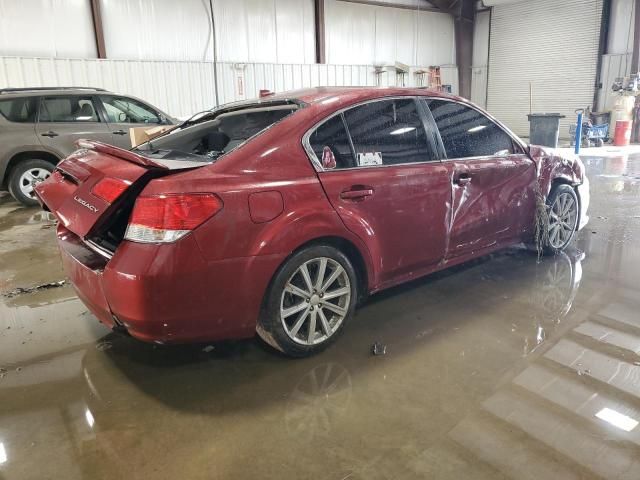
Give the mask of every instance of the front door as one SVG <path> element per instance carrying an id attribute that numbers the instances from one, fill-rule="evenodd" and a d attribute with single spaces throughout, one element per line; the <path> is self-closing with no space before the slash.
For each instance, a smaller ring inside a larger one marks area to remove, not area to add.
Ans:
<path id="1" fill-rule="evenodd" d="M 129 149 L 132 147 L 129 130 L 130 128 L 141 127 L 151 128 L 166 123 L 166 119 L 153 108 L 135 99 L 129 97 L 110 95 L 100 95 L 105 111 L 108 123 L 112 136 L 111 143 L 122 148 Z"/>
<path id="2" fill-rule="evenodd" d="M 369 248 L 381 286 L 413 276 L 431 265 L 439 263 L 444 258 L 447 215 L 447 206 L 451 188 L 447 169 L 437 158 L 432 132 L 426 130 L 415 99 L 409 98 L 379 100 L 354 107 L 326 121 L 308 139 L 322 167 L 319 177 L 329 199 L 348 229 L 357 235 Z"/>
<path id="3" fill-rule="evenodd" d="M 80 139 L 86 139 L 95 140 L 111 144 L 111 135 L 106 123 L 102 121 L 97 112 L 95 98 L 91 95 L 69 95 L 67 96 L 57 96 L 43 97 L 40 102 L 40 106 L 36 130 L 37 136 L 41 144 L 62 158 L 67 156 L 77 149 L 75 142 Z"/>
<path id="4" fill-rule="evenodd" d="M 445 163 L 451 176 L 452 192 L 452 211 L 447 258 L 482 252 L 503 241 L 518 240 L 532 227 L 535 208 L 535 165 L 505 131 L 479 111 L 460 103 L 442 99 L 431 99 L 427 102 L 436 123 L 448 159 Z"/>

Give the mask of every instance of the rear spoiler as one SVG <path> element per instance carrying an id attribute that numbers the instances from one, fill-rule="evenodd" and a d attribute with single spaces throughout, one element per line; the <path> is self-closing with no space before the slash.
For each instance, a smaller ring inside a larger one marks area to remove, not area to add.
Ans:
<path id="1" fill-rule="evenodd" d="M 100 142 L 97 141 L 80 139 L 75 142 L 77 147 L 115 156 L 122 159 L 139 165 L 169 170 L 169 167 L 161 163 L 127 150 Z"/>

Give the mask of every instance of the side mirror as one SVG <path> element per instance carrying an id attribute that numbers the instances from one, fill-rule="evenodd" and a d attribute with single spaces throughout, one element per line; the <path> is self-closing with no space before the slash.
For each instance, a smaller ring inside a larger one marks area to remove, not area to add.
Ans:
<path id="1" fill-rule="evenodd" d="M 322 164 L 323 168 L 328 169 L 333 169 L 337 166 L 334 154 L 329 146 L 324 146 L 323 150 L 322 159 Z"/>
<path id="2" fill-rule="evenodd" d="M 119 113 L 118 116 L 118 121 L 121 123 L 125 123 L 127 120 L 127 115 L 124 113 Z"/>

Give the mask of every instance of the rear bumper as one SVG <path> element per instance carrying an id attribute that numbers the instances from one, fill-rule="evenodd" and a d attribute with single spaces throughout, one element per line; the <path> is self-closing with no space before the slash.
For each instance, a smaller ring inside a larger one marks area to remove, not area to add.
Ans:
<path id="1" fill-rule="evenodd" d="M 64 268 L 79 297 L 100 322 L 111 328 L 121 325 L 133 336 L 144 341 L 162 343 L 180 343 L 253 337 L 263 296 L 271 277 L 284 257 L 274 255 L 238 258 L 216 261 L 206 261 L 190 235 L 173 244 L 158 245 L 123 242 L 110 260 L 91 250 L 76 236 L 60 225 L 58 229 L 58 239 Z"/>

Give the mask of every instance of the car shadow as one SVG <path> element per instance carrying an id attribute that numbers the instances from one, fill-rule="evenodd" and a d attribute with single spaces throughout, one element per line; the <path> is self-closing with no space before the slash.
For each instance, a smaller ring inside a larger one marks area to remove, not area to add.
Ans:
<path id="1" fill-rule="evenodd" d="M 148 344 L 112 333 L 100 339 L 97 349 L 89 349 L 83 360 L 84 375 L 91 390 L 88 401 L 118 403 L 121 398 L 151 397 L 174 410 L 213 415 L 261 408 L 270 403 L 293 399 L 304 394 L 304 398 L 351 391 L 352 385 L 376 370 L 385 371 L 403 360 L 432 361 L 429 348 L 474 322 L 482 323 L 471 328 L 483 328 L 491 322 L 507 329 L 518 323 L 524 350 L 535 350 L 540 328 L 553 329 L 569 311 L 579 285 L 578 271 L 583 254 L 576 252 L 538 260 L 533 253 L 519 249 L 509 249 L 408 283 L 374 295 L 362 305 L 335 343 L 322 353 L 306 359 L 288 359 L 256 339 L 208 344 L 165 346 Z M 378 341 L 387 346 L 386 356 L 372 356 L 370 345 Z M 496 310 L 507 311 L 505 318 L 493 317 Z M 548 294 L 554 297 L 552 303 L 539 298 Z M 481 347 L 468 354 L 484 355 Z M 454 345 L 450 355 L 459 355 Z"/>

